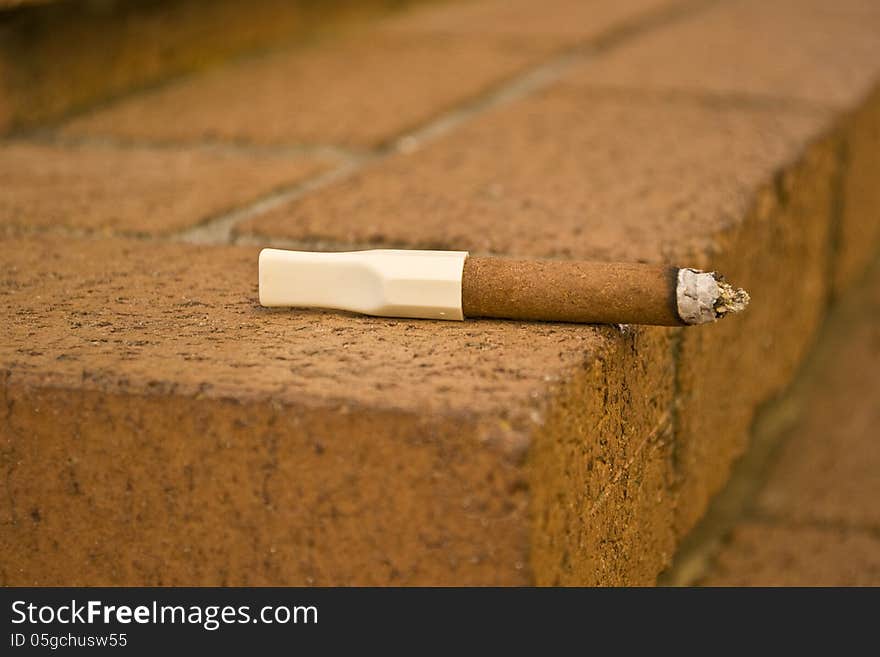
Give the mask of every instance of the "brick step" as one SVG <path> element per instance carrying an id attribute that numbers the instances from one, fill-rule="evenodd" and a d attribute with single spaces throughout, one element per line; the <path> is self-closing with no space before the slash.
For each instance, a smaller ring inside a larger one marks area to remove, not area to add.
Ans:
<path id="1" fill-rule="evenodd" d="M 346 28 L 352 23 L 399 8 L 418 0 L 247 0 L 104 0 L 96 3 L 85 0 L 0 0 L 0 133 L 33 127 L 136 89 L 161 83 L 170 78 L 211 68 L 228 59 L 251 52 L 297 42 L 306 42 Z"/>
<path id="2" fill-rule="evenodd" d="M 648 584 L 656 579 L 747 446 L 755 410 L 789 384 L 834 296 L 842 295 L 877 251 L 880 159 L 880 11 L 870 2 L 602 2 L 499 0 L 445 4 L 402 13 L 331 41 L 233 64 L 93 110 L 35 136 L 6 141 L 0 150 L 2 247 L 4 339 L 0 345 L 5 415 L 0 423 L 6 496 L 0 507 L 0 582 L 7 584 Z M 436 247 L 525 256 L 668 262 L 716 268 L 751 291 L 754 303 L 743 317 L 696 330 L 486 321 L 439 323 L 262 309 L 256 299 L 256 245 Z"/>

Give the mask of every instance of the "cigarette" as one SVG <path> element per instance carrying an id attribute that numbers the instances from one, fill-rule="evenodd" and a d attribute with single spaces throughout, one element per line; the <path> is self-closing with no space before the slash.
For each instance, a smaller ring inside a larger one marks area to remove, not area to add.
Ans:
<path id="1" fill-rule="evenodd" d="M 375 250 L 335 253 L 324 253 L 263 249 L 259 257 L 259 296 L 261 305 L 268 307 L 290 306 L 332 309 L 377 316 L 453 320 L 481 317 L 524 320 L 614 324 L 640 324 L 670 326 L 705 324 L 744 310 L 749 301 L 748 293 L 725 282 L 720 274 L 692 269 L 640 263 L 615 263 L 470 256 L 467 251 Z"/>

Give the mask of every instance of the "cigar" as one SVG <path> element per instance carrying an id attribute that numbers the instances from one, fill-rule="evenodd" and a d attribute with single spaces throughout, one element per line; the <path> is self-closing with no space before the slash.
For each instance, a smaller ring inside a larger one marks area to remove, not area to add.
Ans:
<path id="1" fill-rule="evenodd" d="M 259 298 L 262 306 L 316 307 L 379 316 L 453 320 L 482 317 L 524 320 L 611 324 L 640 324 L 670 326 L 705 324 L 744 310 L 749 301 L 748 293 L 725 282 L 720 274 L 692 269 L 640 263 L 615 263 L 470 256 L 467 251 L 373 250 L 338 253 L 324 253 L 263 249 L 259 257 Z"/>

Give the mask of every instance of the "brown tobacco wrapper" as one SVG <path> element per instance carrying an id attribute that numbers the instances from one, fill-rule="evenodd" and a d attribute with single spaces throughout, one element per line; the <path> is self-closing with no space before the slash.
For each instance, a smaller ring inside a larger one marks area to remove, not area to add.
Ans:
<path id="1" fill-rule="evenodd" d="M 497 257 L 468 257 L 465 262 L 462 280 L 462 309 L 465 317 L 481 317 L 589 323 L 616 323 L 676 326 L 685 325 L 678 313 L 677 302 L 678 268 L 661 265 L 570 261 L 532 260 Z"/>

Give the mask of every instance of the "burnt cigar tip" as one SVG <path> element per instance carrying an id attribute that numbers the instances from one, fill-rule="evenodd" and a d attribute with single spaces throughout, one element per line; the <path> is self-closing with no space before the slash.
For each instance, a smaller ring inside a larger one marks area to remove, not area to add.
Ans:
<path id="1" fill-rule="evenodd" d="M 706 272 L 694 269 L 686 268 L 679 270 L 676 295 L 678 313 L 685 324 L 702 324 L 716 321 L 730 314 L 742 312 L 747 306 L 750 300 L 749 294 L 743 289 L 735 287 L 725 281 L 721 275 L 715 272 Z"/>
<path id="2" fill-rule="evenodd" d="M 718 287 L 718 295 L 714 304 L 714 309 L 718 318 L 722 318 L 728 314 L 733 314 L 741 312 L 747 307 L 750 301 L 750 296 L 747 291 L 741 288 L 737 288 L 722 279 L 724 278 L 720 277 L 715 280 Z"/>

